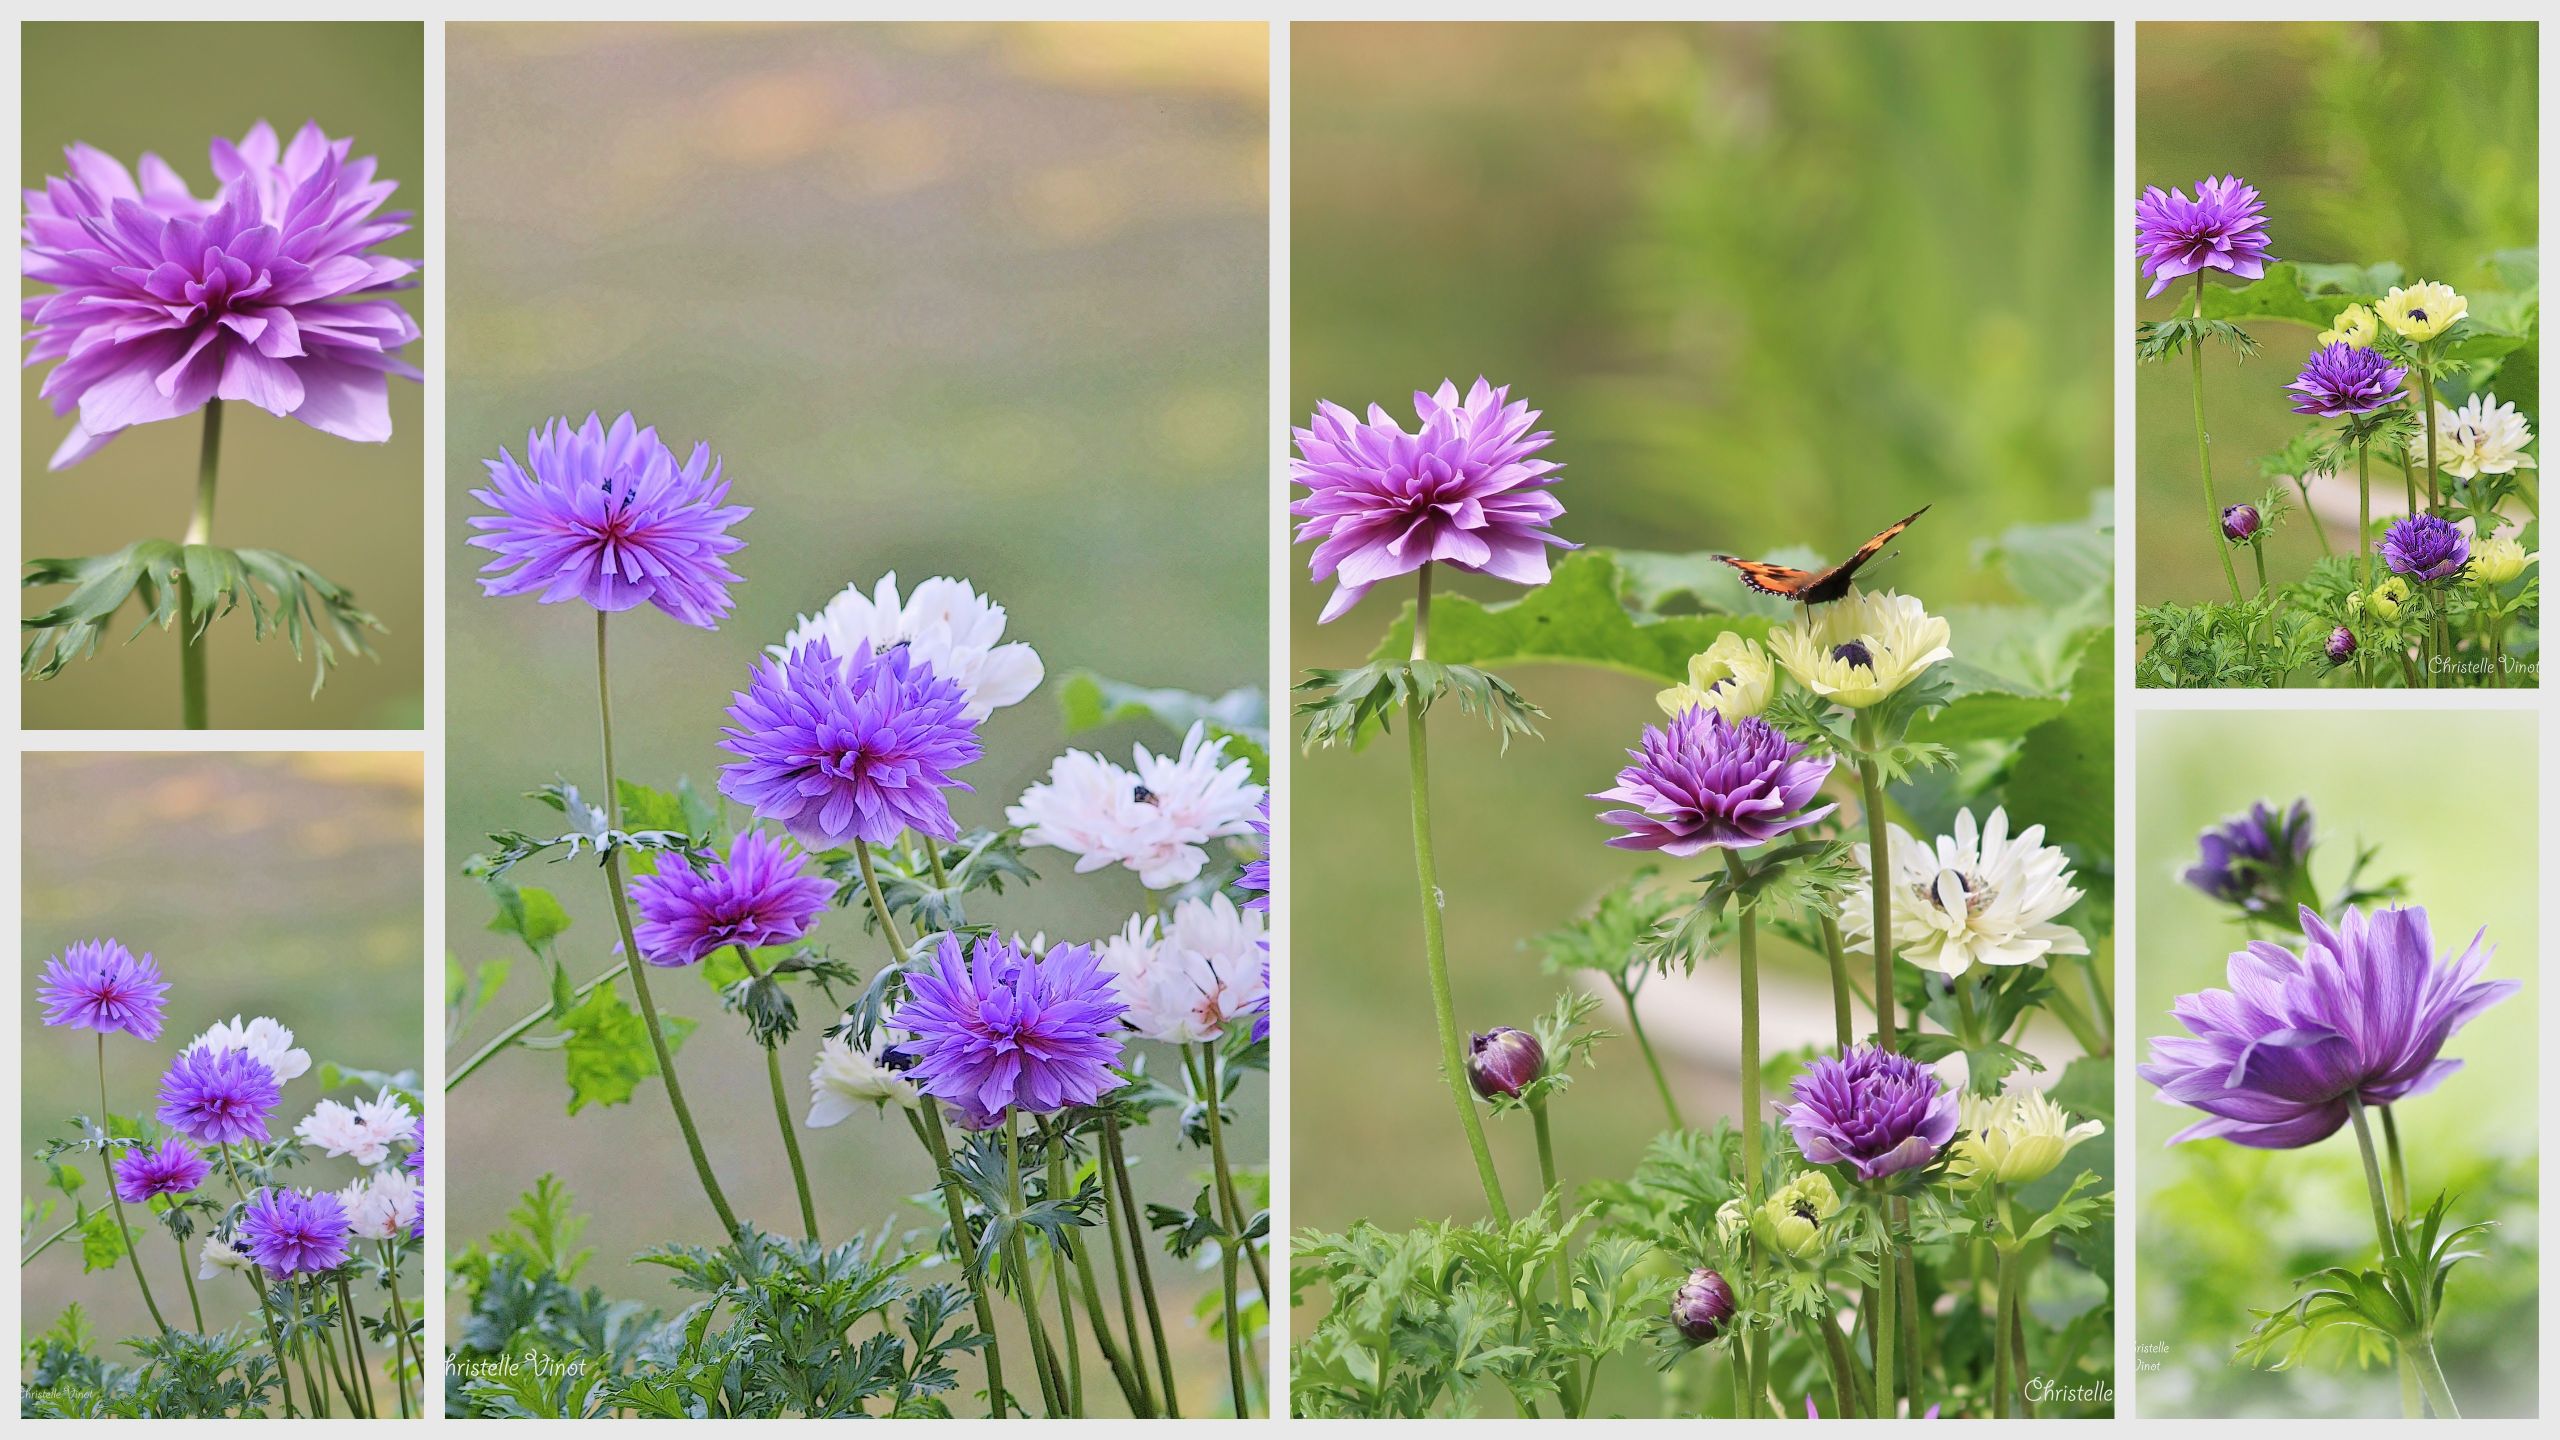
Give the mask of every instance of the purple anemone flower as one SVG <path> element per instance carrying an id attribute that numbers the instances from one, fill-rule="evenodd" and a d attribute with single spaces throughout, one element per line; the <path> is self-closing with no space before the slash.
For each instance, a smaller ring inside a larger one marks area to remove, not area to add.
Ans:
<path id="1" fill-rule="evenodd" d="M 735 837 L 728 856 L 698 867 L 678 857 L 663 858 L 656 872 L 633 880 L 629 892 L 639 917 L 634 935 L 648 964 L 670 967 L 694 964 L 727 945 L 741 945 L 751 949 L 790 943 L 810 933 L 833 896 L 833 883 L 807 869 L 799 853 L 758 831 L 748 830 Z"/>
<path id="2" fill-rule="evenodd" d="M 906 829 L 937 840 L 957 837 L 945 788 L 971 789 L 949 773 L 980 758 L 975 722 L 966 719 L 967 694 L 901 646 L 840 659 L 824 639 L 804 643 L 786 658 L 761 662 L 747 691 L 734 694 L 720 747 L 741 758 L 722 767 L 718 788 L 762 817 L 780 822 L 804 845 L 821 849 L 854 841 L 885 844 Z"/>
<path id="3" fill-rule="evenodd" d="M 2333 666 L 2343 666 L 2352 660 L 2358 648 L 2357 640 L 2349 627 L 2341 625 L 2334 628 L 2324 647 L 2328 659 Z"/>
<path id="4" fill-rule="evenodd" d="M 350 159 L 351 139 L 331 139 L 309 122 L 286 147 L 262 120 L 238 143 L 216 138 L 209 148 L 218 193 L 204 201 L 157 155 L 142 156 L 140 185 L 120 162 L 85 144 L 66 151 L 70 173 L 26 194 L 21 266 L 27 279 L 54 289 L 21 302 L 31 341 L 28 365 L 59 361 L 39 390 L 57 415 L 79 414 L 49 465 L 57 471 L 89 457 L 130 426 L 182 417 L 217 399 L 240 401 L 350 440 L 381 443 L 391 437 L 387 377 L 422 378 L 397 352 L 421 334 L 413 318 L 386 296 L 411 285 L 416 262 L 372 253 L 377 245 L 409 230 L 406 213 L 376 213 L 397 187 L 374 178 L 374 158 Z"/>
<path id="5" fill-rule="evenodd" d="M 192 1139 L 205 1144 L 262 1143 L 268 1138 L 270 1114 L 281 1098 L 281 1088 L 269 1067 L 244 1050 L 191 1050 L 180 1055 L 165 1074 L 160 1087 L 158 1118 Z"/>
<path id="6" fill-rule="evenodd" d="M 2295 412 L 2330 419 L 2371 412 L 2399 400 L 2406 367 L 2391 364 L 2387 356 L 2379 349 L 2360 349 L 2341 340 L 2311 353 L 2298 377 L 2286 389 L 2296 392 Z"/>
<path id="7" fill-rule="evenodd" d="M 1601 822 L 1624 827 L 1627 833 L 1607 839 L 1608 846 L 1689 857 L 1710 847 L 1749 848 L 1820 819 L 1837 807 L 1830 804 L 1804 811 L 1832 771 L 1832 757 L 1805 758 L 1805 749 L 1755 716 L 1732 722 L 1711 708 L 1688 708 L 1663 727 L 1645 727 L 1640 749 L 1628 752 L 1637 763 L 1620 770 L 1615 787 L 1588 797 L 1637 807 L 1602 813 Z"/>
<path id="8" fill-rule="evenodd" d="M 2146 298 L 2159 296 L 2172 281 L 2208 269 L 2220 269 L 2239 279 L 2258 280 L 2271 258 L 2259 191 L 2234 176 L 2198 180 L 2192 200 L 2182 191 L 2148 187 L 2137 204 L 2137 247 L 2143 272 L 2154 278 Z"/>
<path id="9" fill-rule="evenodd" d="M 406 1171 L 420 1185 L 419 1202 L 413 1214 L 411 1230 L 413 1239 L 423 1240 L 423 1225 L 426 1207 L 425 1186 L 425 1164 L 426 1134 L 422 1119 L 414 1124 L 411 1138 L 412 1148 L 404 1162 Z"/>
<path id="10" fill-rule="evenodd" d="M 1870 1046 L 1852 1048 L 1844 1057 L 1817 1056 L 1791 1085 L 1794 1103 L 1782 1114 L 1805 1158 L 1814 1164 L 1851 1166 L 1862 1180 L 1871 1182 L 1929 1164 L 1954 1137 L 1959 1123 L 1961 1086 L 1943 1086 L 1938 1075 L 1908 1056 Z"/>
<path id="11" fill-rule="evenodd" d="M 2392 524 L 2375 547 L 2391 571 L 2415 583 L 2459 578 L 2470 561 L 2469 540 L 2456 525 L 2436 515 L 2423 513 L 2404 517 Z"/>
<path id="12" fill-rule="evenodd" d="M 104 1033 L 125 1032 L 147 1042 L 157 1040 L 162 1030 L 167 986 L 149 953 L 137 957 L 118 940 L 106 939 L 74 943 L 48 962 L 39 986 L 39 998 L 45 1007 L 45 1026 L 70 1026 Z"/>
<path id="13" fill-rule="evenodd" d="M 131 1204 L 143 1204 L 155 1196 L 190 1194 L 208 1177 L 210 1166 L 198 1150 L 181 1140 L 170 1139 L 157 1146 L 129 1148 L 114 1161 L 111 1168 L 115 1191 L 120 1199 Z"/>
<path id="14" fill-rule="evenodd" d="M 2243 503 L 2225 507 L 2222 513 L 2221 528 L 2226 539 L 2235 543 L 2245 542 L 2259 533 L 2262 525 L 2262 517 L 2256 507 Z"/>
<path id="15" fill-rule="evenodd" d="M 528 434 L 523 461 L 503 449 L 498 459 L 484 461 L 490 485 L 471 494 L 499 514 L 470 517 L 471 545 L 496 554 L 482 569 L 482 590 L 490 597 L 536 594 L 541 604 L 578 601 L 612 613 L 649 603 L 686 624 L 713 630 L 734 605 L 728 588 L 740 579 L 725 559 L 745 546 L 728 528 L 751 513 L 750 507 L 724 504 L 729 490 L 719 459 L 701 442 L 681 466 L 653 427 L 642 428 L 627 411 L 607 428 L 593 412 L 581 426 L 559 418 Z"/>
<path id="16" fill-rule="evenodd" d="M 2336 930 L 2307 906 L 2300 913 L 2304 948 L 2299 955 L 2273 942 L 2256 941 L 2228 958 L 2229 989 L 2210 989 L 2180 997 L 2171 1011 L 2190 1035 L 2154 1037 L 2150 1062 L 2136 1071 L 2165 1101 L 2195 1107 L 2210 1116 L 2173 1136 L 2171 1143 L 2218 1137 L 2258 1149 L 2290 1149 L 2312 1144 L 2333 1133 L 2350 1118 L 2350 1101 L 2386 1105 L 2429 1091 L 2462 1064 L 2438 1054 L 2455 1029 L 2520 989 L 2519 981 L 2478 979 L 2491 953 L 2477 933 L 2459 957 L 2438 962 L 2423 907 L 2390 907 L 2368 915 L 2350 907 Z"/>
<path id="17" fill-rule="evenodd" d="M 914 1060 L 909 1075 L 923 1092 L 981 1120 L 1017 1108 L 1034 1114 L 1094 1103 L 1118 1084 L 1112 1070 L 1122 1051 L 1124 1003 L 1090 946 L 1061 943 L 1037 959 L 1027 949 L 996 936 L 981 937 L 966 960 L 957 936 L 943 937 L 931 968 L 909 972 L 907 997 L 886 1021 L 913 1036 L 901 1049 Z"/>
<path id="18" fill-rule="evenodd" d="M 1729 1284 L 1720 1273 L 1710 1267 L 1694 1268 L 1675 1292 L 1671 1302 L 1670 1319 L 1683 1340 L 1692 1346 L 1704 1345 L 1717 1339 L 1732 1321 L 1738 1310 L 1737 1300 Z"/>
<path id="19" fill-rule="evenodd" d="M 1453 383 L 1414 396 L 1420 429 L 1409 435 L 1381 406 L 1371 405 L 1367 424 L 1341 405 L 1322 401 L 1309 426 L 1293 430 L 1299 457 L 1291 461 L 1291 480 L 1310 491 L 1290 507 L 1303 520 L 1295 538 L 1319 542 L 1311 558 L 1312 577 L 1338 582 L 1319 619 L 1329 621 L 1348 611 L 1372 585 L 1438 562 L 1523 585 L 1542 585 L 1550 578 L 1546 547 L 1578 548 L 1547 531 L 1564 507 L 1548 490 L 1561 466 L 1533 457 L 1553 441 L 1549 433 L 1532 429 L 1540 414 L 1480 377 L 1462 401 Z"/>
<path id="20" fill-rule="evenodd" d="M 2305 800 L 2297 799 L 2290 808 L 2280 813 L 2262 799 L 2246 814 L 2229 817 L 2199 836 L 2199 860 L 2180 876 L 2186 884 L 2217 900 L 2236 905 L 2252 914 L 2263 914 L 2294 899 L 2294 881 L 2315 843 L 2312 817 Z"/>
<path id="21" fill-rule="evenodd" d="M 1261 843 L 1260 853 L 1244 865 L 1237 884 L 1239 889 L 1252 894 L 1244 904 L 1245 909 L 1268 911 L 1270 902 L 1270 800 L 1267 790 L 1257 808 L 1256 817 L 1248 822 Z"/>
<path id="22" fill-rule="evenodd" d="M 274 1275 L 287 1276 L 332 1270 L 348 1258 L 349 1223 L 339 1198 L 331 1193 L 267 1189 L 250 1198 L 239 1223 L 235 1244 L 256 1263 Z"/>

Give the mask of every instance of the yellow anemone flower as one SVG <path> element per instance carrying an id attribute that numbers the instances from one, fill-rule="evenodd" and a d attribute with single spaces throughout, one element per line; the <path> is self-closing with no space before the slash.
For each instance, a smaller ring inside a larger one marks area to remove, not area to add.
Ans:
<path id="1" fill-rule="evenodd" d="M 2336 314 L 2331 328 L 2320 333 L 2316 343 L 2323 348 L 2341 341 L 2356 349 L 2370 348 L 2378 335 L 2378 321 L 2372 309 L 2360 303 L 2351 305 Z"/>
<path id="2" fill-rule="evenodd" d="M 2071 1147 L 2104 1132 L 2104 1123 L 2092 1119 L 2076 1125 L 2041 1090 L 2014 1086 L 1995 1098 L 1968 1094 L 1961 1101 L 1960 1130 L 1950 1161 L 1950 1175 L 1959 1187 L 1976 1188 L 1988 1181 L 2014 1186 L 2029 1183 L 2055 1170 Z"/>
<path id="3" fill-rule="evenodd" d="M 1935 663 L 1952 658 L 1950 626 L 1945 619 L 1929 614 L 1917 598 L 1890 591 L 1868 593 L 1853 589 L 1842 600 L 1817 607 L 1772 634 L 1769 647 L 1788 672 L 1817 695 L 1850 708 L 1866 708 L 1897 693 Z"/>
<path id="4" fill-rule="evenodd" d="M 1762 713 L 1773 696 L 1776 683 L 1775 667 L 1763 647 L 1730 630 L 1717 636 L 1708 649 L 1689 659 L 1686 681 L 1658 693 L 1656 701 L 1665 714 L 1675 717 L 1689 709 L 1704 707 L 1714 710 L 1730 722 Z"/>
<path id="5" fill-rule="evenodd" d="M 2468 575 L 2472 580 L 2486 586 L 2500 586 L 2515 580 L 2537 556 L 2526 551 L 2520 541 L 2511 537 L 2496 537 L 2475 543 L 2472 549 Z"/>
<path id="6" fill-rule="evenodd" d="M 2422 281 L 2413 286 L 2392 288 L 2379 305 L 2379 319 L 2398 335 L 2412 342 L 2423 342 L 2435 338 L 2467 315 L 2467 301 L 2449 286 L 2439 282 Z"/>

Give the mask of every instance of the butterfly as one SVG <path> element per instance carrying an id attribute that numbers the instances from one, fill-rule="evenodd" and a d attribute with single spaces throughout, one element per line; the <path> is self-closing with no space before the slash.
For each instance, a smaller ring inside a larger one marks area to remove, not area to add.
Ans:
<path id="1" fill-rule="evenodd" d="M 1823 571 L 1810 571 L 1747 560 L 1719 553 L 1714 558 L 1739 570 L 1744 583 L 1755 591 L 1812 606 L 1838 600 L 1847 593 L 1858 570 L 1930 508 L 1925 506 L 1876 534 L 1846 560 Z"/>

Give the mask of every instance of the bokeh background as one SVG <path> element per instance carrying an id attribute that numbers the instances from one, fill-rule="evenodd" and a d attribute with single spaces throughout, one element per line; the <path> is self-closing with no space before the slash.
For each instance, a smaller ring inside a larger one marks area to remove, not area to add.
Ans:
<path id="1" fill-rule="evenodd" d="M 1975 547 L 2011 525 L 2084 517 L 2110 476 L 2110 53 L 2104 25 L 1297 25 L 1292 34 L 1292 413 L 1379 401 L 1411 423 L 1411 391 L 1485 374 L 1545 411 L 1569 540 L 1673 551 L 1821 547 L 1833 560 L 1922 503 L 1933 507 L 1872 573 L 1943 608 L 2015 599 Z M 1442 1090 L 1419 943 L 1401 743 L 1310 755 L 1294 770 L 1293 1225 L 1335 1230 L 1364 1217 L 1390 1228 L 1480 1209 L 1481 1198 Z M 1506 676 L 1548 711 L 1543 738 L 1500 749 L 1485 728 L 1450 711 L 1433 726 L 1433 807 L 1460 1024 L 1526 1026 L 1557 993 L 1529 940 L 1574 916 L 1634 862 L 1602 847 L 1595 802 L 1643 724 L 1659 721 L 1651 683 L 1586 669 L 1523 667 Z M 1649 986 L 1645 1016 L 1690 1116 L 1730 1112 L 1737 1099 L 1727 973 Z M 1624 1176 L 1663 1118 L 1632 1046 L 1606 1046 L 1555 1136 L 1562 1173 Z M 1293 669 L 1358 663 L 1411 589 L 1386 586 L 1334 625 L 1314 623 L 1330 587 L 1304 583 L 1305 546 L 1292 553 Z M 1812 957 L 1776 945 L 1764 1012 L 1771 1048 L 1829 1037 L 1828 1000 Z M 1492 1138 L 1514 1194 L 1537 1181 L 1527 1132 L 1496 1124 Z M 1518 591 L 1454 574 L 1438 583 L 1490 598 Z"/>
<path id="2" fill-rule="evenodd" d="M 2203 829 L 2259 800 L 2307 799 L 2316 820 L 2315 880 L 2334 895 L 2362 845 L 2380 850 L 2365 879 L 2405 878 L 2408 902 L 2427 907 L 2439 952 L 2455 952 L 2481 927 L 2496 950 L 2486 974 L 2523 981 L 2523 991 L 2471 1021 L 2445 1049 L 2465 1066 L 2432 1092 L 2398 1107 L 2413 1198 L 2453 1192 L 2455 1217 L 2498 1226 L 2449 1284 L 2436 1348 L 2465 1417 L 2534 1415 L 2539 1351 L 2538 1097 L 2540 1030 L 2538 818 L 2532 805 L 2480 802 L 2537 794 L 2535 719 L 2526 713 L 2291 711 L 2145 713 L 2137 726 L 2136 882 L 2142 905 L 2133 993 L 2139 1036 L 2184 1033 L 2167 1014 L 2177 995 L 2226 984 L 2226 957 L 2247 939 L 2222 907 L 2179 883 Z M 2265 1152 L 2213 1141 L 2166 1145 L 2198 1112 L 2157 1102 L 2146 1085 L 2130 1126 L 2141 1228 L 2135 1248 L 2140 1365 L 2133 1385 L 2140 1415 L 2397 1416 L 2398 1384 L 2388 1365 L 2361 1372 L 2335 1357 L 2280 1373 L 2255 1370 L 2231 1358 L 2256 1309 L 2290 1300 L 2292 1280 L 2328 1264 L 2368 1264 L 2376 1245 L 2358 1149 L 2349 1131 L 2299 1151 Z"/>
<path id="3" fill-rule="evenodd" d="M 22 184 L 33 189 L 65 171 L 64 148 L 83 141 L 133 166 L 145 150 L 161 154 L 202 196 L 214 187 L 206 150 L 214 136 L 237 138 L 263 117 L 287 137 L 309 119 L 379 159 L 379 174 L 401 185 L 386 209 L 418 211 L 425 205 L 423 27 L 416 23 L 28 23 L 21 28 Z M 423 442 L 421 386 L 395 379 L 389 388 L 394 435 L 385 445 L 355 444 L 239 403 L 225 406 L 214 539 L 221 544 L 272 549 L 304 561 L 347 588 L 388 630 L 370 637 L 379 661 L 345 654 L 317 699 L 308 698 L 312 668 L 278 637 L 256 643 L 245 608 L 213 624 L 209 656 L 211 719 L 217 729 L 417 728 L 423 721 Z M 191 512 L 201 440 L 201 416 L 137 427 L 67 472 L 45 469 L 67 426 L 37 394 L 47 368 L 21 372 L 20 502 L 26 558 L 98 555 L 145 537 L 178 538 Z M 22 683 L 23 724 L 32 729 L 174 728 L 180 721 L 176 634 L 153 630 L 126 645 L 140 613 L 129 605 L 92 655 L 48 681 Z M 432 371 L 444 341 L 431 327 L 403 356 Z M 385 250 L 413 258 L 426 253 L 417 217 Z M 22 615 L 49 609 L 66 591 L 28 591 Z M 422 317 L 432 290 L 420 288 L 394 297 Z"/>
<path id="4" fill-rule="evenodd" d="M 21 936 L 21 1196 L 58 1207 L 39 1221 L 38 1240 L 71 1218 L 33 1154 L 98 1107 L 95 1042 L 90 1032 L 46 1029 L 34 989 L 47 960 L 75 942 L 111 936 L 155 957 L 169 988 L 165 1029 L 157 1043 L 110 1036 L 107 1048 L 110 1100 L 119 1114 L 149 1114 L 161 1074 L 188 1041 L 217 1020 L 270 1014 L 286 1024 L 314 1060 L 313 1072 L 287 1085 L 277 1116 L 281 1133 L 316 1104 L 321 1064 L 394 1072 L 423 1068 L 423 765 L 417 753 L 317 752 L 311 753 L 52 753 L 27 755 L 21 768 L 23 833 L 43 840 L 24 849 Z M 21 1269 L 21 1317 L 30 1334 L 52 1325 L 66 1304 L 79 1302 L 110 1359 L 131 1363 L 117 1341 L 152 1329 L 130 1276 L 118 1270 L 83 1274 L 76 1236 Z M 128 1208 L 159 1303 L 184 1305 L 184 1285 L 170 1238 Z M 236 1280 L 211 1284 L 205 1300 L 239 1310 L 250 1298 Z M 336 1186 L 361 1171 L 345 1160 L 308 1166 L 308 1176 Z M 82 1197 L 101 1203 L 104 1181 L 91 1158 Z"/>
<path id="5" fill-rule="evenodd" d="M 2494 252 L 2538 243 L 2538 30 L 2532 23 L 2421 23 L 2146 23 L 2137 27 L 2135 192 L 2152 185 L 2192 190 L 2198 177 L 2238 174 L 2263 192 L 2273 254 L 2283 259 L 2325 263 L 2397 261 L 2413 275 L 2465 287 L 2488 283 L 2487 260 Z M 2188 360 L 2137 366 L 2136 600 L 2140 604 L 2199 601 L 2227 594 L 2211 537 L 2197 464 Z M 2205 353 L 2205 399 L 2219 501 L 2255 503 L 2270 484 L 2258 467 L 2305 428 L 2283 387 L 2299 372 L 2318 332 L 2300 325 L 2262 321 L 2246 327 L 2262 348 L 2244 360 L 2218 345 Z M 2270 577 L 2300 576 L 2321 553 L 2319 536 L 2295 514 L 2266 544 Z M 2313 488 L 2312 500 L 2333 548 L 2353 543 L 2357 497 L 2352 478 Z M 2396 469 L 2385 485 L 2378 466 L 2372 493 L 2376 519 L 2406 511 Z M 2176 286 L 2136 311 L 2143 321 L 2165 317 L 2192 291 Z M 2149 285 L 2125 259 L 2122 283 Z"/>
<path id="6" fill-rule="evenodd" d="M 966 576 L 1010 610 L 1008 636 L 1039 648 L 1051 681 L 982 727 L 986 753 L 954 807 L 964 824 L 991 824 L 1064 746 L 1056 689 L 1069 670 L 1217 694 L 1267 677 L 1267 28 L 1260 25 L 454 26 L 447 33 L 453 338 L 447 510 L 450 874 L 495 831 L 552 818 L 520 795 L 556 776 L 599 785 L 590 611 L 480 598 L 465 526 L 482 461 L 549 416 L 632 410 L 682 448 L 709 439 L 746 505 L 736 612 L 713 634 L 639 611 L 613 625 L 618 761 L 624 777 L 664 787 L 685 775 L 710 794 L 724 709 L 763 649 L 852 580 Z M 580 1197 L 598 1257 L 587 1278 L 622 1296 L 680 1305 L 657 1271 L 624 1263 L 646 1245 L 713 1238 L 657 1084 L 627 1107 L 568 1118 L 558 1056 L 519 1051 L 494 1062 L 450 1098 L 454 1245 L 496 1229 L 520 1190 L 553 1171 Z M 703 1021 L 679 1061 L 723 1184 L 746 1212 L 787 1224 L 794 1206 L 757 1051 L 697 977 L 675 973 L 656 986 L 662 1006 Z M 864 1117 L 804 1136 L 827 1234 L 919 1222 L 927 1171 L 902 1124 Z M 1134 876 L 1071 877 L 1067 858 L 1047 851 L 1042 887 L 986 905 L 987 919 L 1064 939 L 1114 931 L 1139 900 Z M 592 866 L 535 864 L 514 878 L 556 890 L 574 918 L 561 954 L 581 979 L 609 964 L 611 914 Z M 466 965 L 509 953 L 478 887 L 457 879 L 448 891 L 450 933 Z M 540 1000 L 538 968 L 526 960 L 458 1057 Z M 841 916 L 816 937 L 869 974 L 878 941 Z M 1133 740 L 1166 750 L 1179 738 L 1134 722 L 1074 742 L 1124 756 Z M 1190 1400 L 1206 1404 L 1214 1347 L 1186 1326 Z M 1264 1155 L 1262 1086 L 1247 1083 L 1243 1154 Z M 814 1026 L 783 1057 L 803 1103 Z M 1161 1125 L 1140 1164 L 1162 1175 Z M 1215 1274 L 1179 1286 L 1186 1305 Z"/>

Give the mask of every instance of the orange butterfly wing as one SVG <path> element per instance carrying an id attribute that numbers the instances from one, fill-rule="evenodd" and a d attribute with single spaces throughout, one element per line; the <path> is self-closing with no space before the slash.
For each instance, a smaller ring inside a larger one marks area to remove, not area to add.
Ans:
<path id="1" fill-rule="evenodd" d="M 1844 596 L 1855 573 L 1929 509 L 1926 505 L 1876 534 L 1845 561 L 1819 573 L 1721 555 L 1714 557 L 1736 569 L 1747 586 L 1762 593 L 1810 604 L 1828 603 Z"/>

